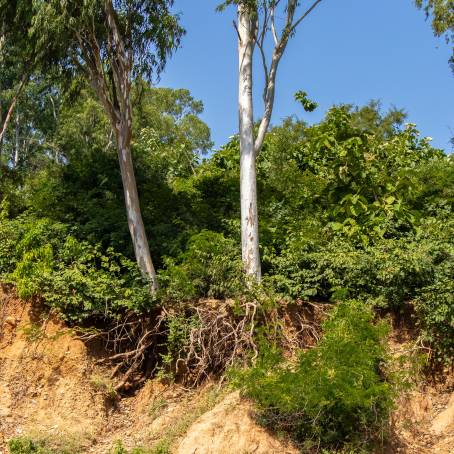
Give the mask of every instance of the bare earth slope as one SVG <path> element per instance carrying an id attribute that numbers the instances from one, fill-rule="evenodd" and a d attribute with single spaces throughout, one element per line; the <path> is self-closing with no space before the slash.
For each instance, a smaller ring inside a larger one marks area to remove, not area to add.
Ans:
<path id="1" fill-rule="evenodd" d="M 181 454 L 221 454 L 225 453 L 288 454 L 298 453 L 297 449 L 271 435 L 254 422 L 252 405 L 235 393 L 227 392 L 215 384 L 208 384 L 196 390 L 189 391 L 175 385 L 165 386 L 157 381 L 149 381 L 135 396 L 114 400 L 108 398 L 109 371 L 98 369 L 81 341 L 77 340 L 62 323 L 52 319 L 43 321 L 38 313 L 33 313 L 31 305 L 15 298 L 14 293 L 4 288 L 0 293 L 0 454 L 7 454 L 7 440 L 24 434 L 50 440 L 56 445 L 72 446 L 74 453 L 106 454 L 119 439 L 128 448 L 139 446 L 168 448 L 170 452 Z M 435 453 L 446 454 L 454 452 L 454 402 L 449 385 L 417 390 L 402 400 L 394 417 L 396 445 L 392 452 L 415 454 Z"/>
<path id="2" fill-rule="evenodd" d="M 171 452 L 190 453 L 297 453 L 256 425 L 251 416 L 251 405 L 240 399 L 237 393 L 228 394 L 211 383 L 193 392 L 177 386 L 165 386 L 157 381 L 149 381 L 135 396 L 112 401 L 106 397 L 107 372 L 96 368 L 83 343 L 73 337 L 72 333 L 61 323 L 52 319 L 43 321 L 32 310 L 32 306 L 15 298 L 13 293 L 0 290 L 0 453 L 7 453 L 7 441 L 13 437 L 28 435 L 66 446 L 73 446 L 76 453 L 106 454 L 119 439 L 128 448 L 139 446 L 169 445 Z"/>

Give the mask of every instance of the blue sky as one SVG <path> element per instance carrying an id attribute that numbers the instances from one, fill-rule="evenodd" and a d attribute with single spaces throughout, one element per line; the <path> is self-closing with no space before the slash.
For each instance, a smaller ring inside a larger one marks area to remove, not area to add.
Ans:
<path id="1" fill-rule="evenodd" d="M 435 38 L 424 14 L 413 6 L 413 0 L 324 0 L 314 12 L 301 25 L 296 35 L 290 43 L 279 67 L 275 107 L 272 122 L 276 124 L 289 115 L 296 115 L 310 123 L 319 121 L 331 105 L 341 103 L 365 104 L 371 99 L 380 99 L 385 109 L 393 105 L 408 111 L 408 121 L 416 123 L 424 136 L 432 136 L 434 146 L 450 150 L 449 139 L 454 136 L 454 79 L 448 64 L 450 48 L 443 39 Z M 181 47 L 169 62 L 159 85 L 177 88 L 188 88 L 194 97 L 203 101 L 205 108 L 203 118 L 211 128 L 215 145 L 220 146 L 237 131 L 237 62 L 236 33 L 232 25 L 234 8 L 218 14 L 214 9 L 221 0 L 175 0 L 175 10 L 181 13 L 182 22 L 187 31 Z M 319 103 L 319 107 L 314 113 L 304 113 L 293 97 L 294 93 L 302 88 L 309 93 L 309 97 Z M 256 118 L 262 114 L 260 82 L 255 87 L 255 106 Z M 257 65 L 255 75 L 258 82 L 262 76 Z"/>

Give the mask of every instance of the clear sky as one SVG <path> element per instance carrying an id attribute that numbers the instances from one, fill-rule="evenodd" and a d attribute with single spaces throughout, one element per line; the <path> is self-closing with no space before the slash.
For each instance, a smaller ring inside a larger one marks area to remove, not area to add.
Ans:
<path id="1" fill-rule="evenodd" d="M 319 121 L 330 105 L 342 103 L 365 104 L 371 99 L 380 99 L 385 109 L 393 105 L 408 111 L 408 121 L 416 123 L 423 135 L 433 137 L 433 145 L 450 151 L 449 139 L 454 136 L 454 78 L 448 64 L 450 48 L 443 39 L 435 38 L 423 13 L 415 8 L 412 0 L 325 0 L 300 26 L 296 35 L 291 41 L 279 67 L 275 107 L 272 122 L 277 125 L 284 117 L 295 114 L 310 123 Z M 220 0 L 175 0 L 175 10 L 181 13 L 182 22 L 187 31 L 181 47 L 169 62 L 159 85 L 175 88 L 188 88 L 194 97 L 203 101 L 205 108 L 203 118 L 211 128 L 215 145 L 220 146 L 237 131 L 237 62 L 236 33 L 232 25 L 234 8 L 220 14 L 214 11 Z M 307 91 L 310 98 L 319 103 L 319 107 L 314 113 L 304 113 L 292 96 L 300 89 Z M 255 88 L 255 100 L 256 120 L 261 114 L 262 104 L 259 83 Z M 255 76 L 260 80 L 262 76 L 257 65 Z M 303 0 L 303 4 L 309 4 L 309 0 Z"/>

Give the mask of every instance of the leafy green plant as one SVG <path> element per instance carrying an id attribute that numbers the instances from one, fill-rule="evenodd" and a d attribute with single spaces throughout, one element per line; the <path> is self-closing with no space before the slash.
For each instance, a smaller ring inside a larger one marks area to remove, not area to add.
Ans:
<path id="1" fill-rule="evenodd" d="M 161 355 L 162 365 L 159 371 L 159 377 L 164 378 L 173 379 L 176 372 L 177 364 L 183 349 L 188 346 L 189 336 L 192 329 L 196 327 L 199 322 L 198 318 L 194 315 L 186 317 L 184 313 L 168 313 L 166 317 L 167 333 L 165 346 L 166 352 Z"/>
<path id="2" fill-rule="evenodd" d="M 133 87 L 136 99 L 134 144 L 135 166 L 144 219 L 161 285 L 158 298 L 152 300 L 134 262 L 124 208 L 123 194 L 113 144 L 109 139 L 109 122 L 86 85 L 78 87 L 80 97 L 66 99 L 36 80 L 24 94 L 31 130 L 22 132 L 32 151 L 23 158 L 24 169 L 1 168 L 0 193 L 0 281 L 15 284 L 21 297 L 38 297 L 70 323 L 103 326 L 116 323 L 127 313 L 148 317 L 158 303 L 172 313 L 175 304 L 205 298 L 242 298 L 258 301 L 260 310 L 269 310 L 273 299 L 311 299 L 335 302 L 353 298 L 383 310 L 399 312 L 413 305 L 415 321 L 424 343 L 442 362 L 452 357 L 452 288 L 454 188 L 454 158 L 431 146 L 429 138 L 421 138 L 414 124 L 404 124 L 405 113 L 397 108 L 383 113 L 375 100 L 362 107 L 344 105 L 332 107 L 318 124 L 309 125 L 289 117 L 269 132 L 257 162 L 261 254 L 264 285 L 260 291 L 248 288 L 241 270 L 239 240 L 239 138 L 235 136 L 204 160 L 200 155 L 210 147 L 209 131 L 198 117 L 203 107 L 185 90 L 152 89 L 144 83 Z M 169 347 L 162 358 L 165 372 L 171 371 L 188 334 L 185 324 L 192 324 L 191 311 L 183 310 L 178 319 L 169 320 Z M 295 95 L 304 107 L 314 107 L 304 91 Z M 50 158 L 47 143 L 57 146 L 60 159 Z M 58 112 L 52 110 L 48 94 L 54 95 Z"/>
<path id="3" fill-rule="evenodd" d="M 219 298 L 232 296 L 238 294 L 242 289 L 242 281 L 241 264 L 238 247 L 232 239 L 226 238 L 222 234 L 205 230 L 192 236 L 188 242 L 187 250 L 176 259 L 167 258 L 166 263 L 166 269 L 159 274 L 163 287 L 162 299 L 179 301 L 193 299 L 199 297 L 210 297 Z"/>
<path id="4" fill-rule="evenodd" d="M 394 385 L 386 379 L 386 366 L 387 356 L 385 341 L 390 326 L 385 322 L 374 323 L 374 315 L 371 309 L 359 302 L 350 300 L 336 305 L 323 326 L 324 336 L 315 348 L 301 352 L 295 362 L 284 360 L 280 353 L 271 346 L 262 347 L 262 354 L 252 368 L 232 373 L 233 383 L 259 405 L 259 419 L 271 428 L 289 431 L 296 439 L 331 445 L 354 443 L 359 446 L 377 437 L 385 430 L 389 414 L 393 406 Z"/>
<path id="5" fill-rule="evenodd" d="M 53 222 L 47 219 L 19 218 L 11 221 L 4 219 L 1 225 L 4 235 L 0 236 L 0 252 L 4 250 L 13 258 L 3 262 L 3 275 L 6 280 L 16 284 L 18 295 L 23 298 L 40 296 L 48 306 L 59 311 L 63 319 L 73 322 L 81 322 L 87 318 L 116 318 L 126 311 L 146 312 L 152 308 L 154 303 L 150 296 L 147 284 L 142 278 L 134 262 L 111 249 L 103 250 L 100 245 L 93 245 L 85 241 L 80 241 L 70 234 L 67 226 Z"/>
<path id="6" fill-rule="evenodd" d="M 26 340 L 31 343 L 36 342 L 46 337 L 46 333 L 42 327 L 36 324 L 30 324 L 21 328 L 22 333 L 23 333 Z"/>
<path id="7" fill-rule="evenodd" d="M 18 438 L 14 438 L 10 440 L 8 444 L 11 454 L 53 454 L 49 450 L 44 447 L 42 443 L 38 443 L 26 437 L 20 437 Z"/>
<path id="8" fill-rule="evenodd" d="M 136 447 L 131 450 L 127 450 L 124 446 L 122 442 L 120 440 L 115 443 L 115 445 L 109 450 L 109 454 L 155 454 L 155 452 L 142 448 Z"/>
<path id="9" fill-rule="evenodd" d="M 110 448 L 109 454 L 128 454 L 128 452 L 121 441 L 119 439 L 111 449 Z"/>
<path id="10" fill-rule="evenodd" d="M 303 108 L 306 112 L 311 112 L 315 110 L 318 106 L 318 104 L 314 101 L 313 101 L 308 98 L 308 94 L 304 91 L 299 91 L 295 93 L 294 97 L 296 101 L 300 102 Z"/>
<path id="11" fill-rule="evenodd" d="M 80 444 L 74 440 L 42 438 L 37 439 L 25 436 L 9 439 L 8 446 L 11 454 L 78 454 L 81 448 Z"/>
<path id="12" fill-rule="evenodd" d="M 420 328 L 423 341 L 431 347 L 433 354 L 431 358 L 437 362 L 448 364 L 452 364 L 454 356 L 454 251 L 451 251 L 450 258 L 442 263 L 442 265 L 437 268 L 434 282 L 429 285 L 422 288 L 416 300 L 416 310 L 417 322 Z"/>

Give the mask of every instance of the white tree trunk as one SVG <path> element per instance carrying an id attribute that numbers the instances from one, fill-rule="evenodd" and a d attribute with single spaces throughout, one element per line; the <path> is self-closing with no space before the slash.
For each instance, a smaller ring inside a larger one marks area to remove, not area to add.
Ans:
<path id="1" fill-rule="evenodd" d="M 16 109 L 15 124 L 15 139 L 14 156 L 13 160 L 14 168 L 18 168 L 19 159 L 20 139 L 20 120 L 19 111 L 17 107 Z"/>
<path id="2" fill-rule="evenodd" d="M 239 74 L 239 96 L 238 100 L 239 110 L 240 165 L 241 226 L 242 257 L 245 273 L 257 281 L 261 280 L 261 270 L 259 248 L 258 223 L 256 168 L 256 156 L 254 148 L 254 134 L 252 90 L 253 32 L 249 13 L 244 6 L 238 5 L 238 36 Z"/>
<path id="3" fill-rule="evenodd" d="M 128 224 L 134 248 L 135 255 L 139 268 L 144 276 L 150 280 L 151 292 L 154 294 L 158 287 L 157 276 L 153 265 L 143 221 L 141 213 L 139 200 L 131 153 L 130 140 L 130 132 L 127 124 L 124 128 L 120 127 L 117 131 L 117 144 L 119 161 L 123 185 Z"/>
<path id="4" fill-rule="evenodd" d="M 0 139 L 0 166 L 1 168 L 2 161 L 3 143 L 3 136 L 1 136 Z M 0 125 L 4 124 L 3 123 L 3 115 L 2 111 L 3 107 L 0 99 Z"/>

